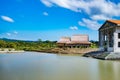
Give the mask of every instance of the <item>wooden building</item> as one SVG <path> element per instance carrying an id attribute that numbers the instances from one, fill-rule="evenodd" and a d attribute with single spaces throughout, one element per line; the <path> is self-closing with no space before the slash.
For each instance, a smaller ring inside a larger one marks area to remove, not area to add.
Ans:
<path id="1" fill-rule="evenodd" d="M 62 48 L 65 47 L 66 47 L 66 43 L 69 42 L 70 42 L 71 38 L 70 40 L 70 37 L 61 37 L 59 41 L 57 43 L 58 47 Z"/>
<path id="2" fill-rule="evenodd" d="M 63 47 L 72 48 L 78 48 L 82 47 L 86 48 L 90 46 L 91 44 L 91 42 L 89 42 L 89 38 L 88 35 L 74 35 L 70 38 L 71 37 L 64 37 L 60 38 L 60 39 L 57 43 L 58 47 L 65 48 Z"/>
<path id="3" fill-rule="evenodd" d="M 107 20 L 99 29 L 99 47 L 101 51 L 116 52 L 120 52 L 120 20 Z"/>

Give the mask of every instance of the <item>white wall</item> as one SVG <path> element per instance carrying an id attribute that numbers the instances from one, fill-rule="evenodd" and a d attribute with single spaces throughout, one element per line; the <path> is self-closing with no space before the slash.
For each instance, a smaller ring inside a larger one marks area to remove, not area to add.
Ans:
<path id="1" fill-rule="evenodd" d="M 120 47 L 118 47 L 118 42 L 120 42 L 120 39 L 118 39 L 118 33 L 120 33 L 120 27 L 117 27 L 115 32 L 114 33 L 114 52 L 120 52 Z"/>

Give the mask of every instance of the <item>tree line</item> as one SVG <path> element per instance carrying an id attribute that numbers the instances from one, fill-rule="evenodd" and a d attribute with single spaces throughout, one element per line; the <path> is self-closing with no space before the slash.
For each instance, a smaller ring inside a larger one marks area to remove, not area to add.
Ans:
<path id="1" fill-rule="evenodd" d="M 0 48 L 15 48 L 17 50 L 29 50 L 27 51 L 32 50 L 39 50 L 42 49 L 40 50 L 45 49 L 49 49 L 54 48 L 58 45 L 56 45 L 56 41 L 48 41 L 50 40 L 43 41 L 40 39 L 37 41 L 27 41 L 13 40 L 0 40 Z"/>

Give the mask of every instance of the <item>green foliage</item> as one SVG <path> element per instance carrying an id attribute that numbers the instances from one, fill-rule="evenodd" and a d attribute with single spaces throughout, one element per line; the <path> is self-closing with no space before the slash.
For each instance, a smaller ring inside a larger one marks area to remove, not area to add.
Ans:
<path id="1" fill-rule="evenodd" d="M 0 48 L 5 48 L 6 46 L 6 42 L 2 40 L 0 40 Z"/>
<path id="2" fill-rule="evenodd" d="M 99 43 L 100 42 L 91 40 L 90 42 L 92 43 L 91 46 L 91 48 L 98 48 L 99 44 Z"/>
<path id="3" fill-rule="evenodd" d="M 8 42 L 10 43 L 7 43 L 6 47 L 7 45 L 7 48 L 16 48 L 16 44 L 12 42 Z"/>
<path id="4" fill-rule="evenodd" d="M 43 41 L 40 39 L 37 41 L 18 41 L 20 40 L 10 41 L 0 40 L 0 48 L 15 48 L 17 50 L 22 50 L 20 49 L 28 51 L 40 50 L 51 49 L 56 47 L 56 41 L 52 41 L 46 40 L 48 41 Z"/>
<path id="5" fill-rule="evenodd" d="M 91 48 L 98 48 L 97 44 L 93 43 L 91 44 Z"/>

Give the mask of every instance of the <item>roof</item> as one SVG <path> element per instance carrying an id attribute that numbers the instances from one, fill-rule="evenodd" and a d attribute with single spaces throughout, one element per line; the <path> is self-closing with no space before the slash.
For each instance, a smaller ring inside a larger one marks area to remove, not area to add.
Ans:
<path id="1" fill-rule="evenodd" d="M 109 22 L 117 24 L 120 24 L 120 20 L 106 20 Z"/>
<path id="2" fill-rule="evenodd" d="M 78 41 L 72 41 L 70 42 L 65 43 L 68 44 L 91 44 L 91 42 L 87 41 L 80 41 L 82 42 Z"/>
<path id="3" fill-rule="evenodd" d="M 115 24 L 116 25 L 120 24 L 120 20 L 106 20 L 102 26 L 97 30 L 99 30 L 105 26 L 107 22 L 108 24 L 109 22 Z"/>
<path id="4" fill-rule="evenodd" d="M 77 42 L 85 41 L 89 41 L 89 39 L 88 35 L 74 35 L 71 37 L 71 41 L 79 41 Z"/>
<path id="5" fill-rule="evenodd" d="M 70 37 L 61 37 L 59 41 L 56 43 L 65 43 L 70 41 Z"/>
<path id="6" fill-rule="evenodd" d="M 91 42 L 89 42 L 89 38 L 88 35 L 84 34 L 76 34 L 78 35 L 74 35 L 70 38 L 71 37 L 61 37 L 60 40 L 56 43 L 61 44 L 91 44 Z"/>

